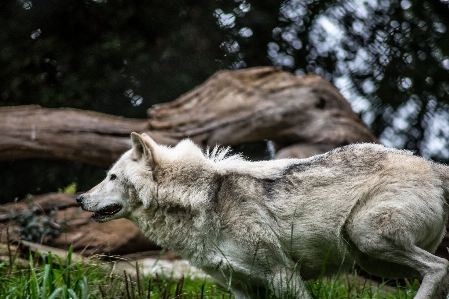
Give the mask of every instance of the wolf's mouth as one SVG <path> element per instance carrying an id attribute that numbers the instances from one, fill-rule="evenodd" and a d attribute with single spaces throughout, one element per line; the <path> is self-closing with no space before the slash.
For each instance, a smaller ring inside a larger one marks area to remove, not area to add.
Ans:
<path id="1" fill-rule="evenodd" d="M 94 212 L 91 217 L 94 221 L 103 221 L 118 213 L 122 208 L 123 207 L 119 204 L 111 204 L 113 205 L 109 205 L 103 208 L 98 211 Z"/>

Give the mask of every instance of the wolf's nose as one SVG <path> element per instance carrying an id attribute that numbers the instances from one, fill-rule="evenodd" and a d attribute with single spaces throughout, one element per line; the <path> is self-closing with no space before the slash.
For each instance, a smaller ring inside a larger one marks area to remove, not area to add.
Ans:
<path id="1" fill-rule="evenodd" d="M 77 195 L 76 200 L 78 204 L 82 204 L 82 203 L 84 199 L 84 198 L 83 194 L 82 194 L 78 196 Z"/>

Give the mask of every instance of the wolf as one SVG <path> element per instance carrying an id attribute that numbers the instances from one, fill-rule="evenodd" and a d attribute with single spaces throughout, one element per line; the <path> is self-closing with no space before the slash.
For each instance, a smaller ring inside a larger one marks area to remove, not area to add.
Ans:
<path id="1" fill-rule="evenodd" d="M 305 159 L 287 159 L 251 162 L 237 155 L 229 155 L 226 149 L 204 152 L 190 140 L 184 140 L 172 148 L 158 144 L 147 135 L 131 133 L 132 146 L 112 167 L 103 181 L 92 189 L 76 198 L 83 210 L 91 212 L 93 221 L 104 222 L 124 217 L 135 223 L 146 236 L 163 247 L 176 252 L 232 291 L 236 298 L 257 298 L 267 290 L 279 298 L 310 298 L 305 281 L 323 275 L 333 275 L 356 264 L 373 275 L 390 278 L 417 278 L 423 280 L 415 298 L 445 298 L 448 284 L 448 261 L 433 254 L 444 236 L 448 216 L 449 168 L 414 155 L 408 151 L 387 148 L 378 144 L 353 144 Z"/>

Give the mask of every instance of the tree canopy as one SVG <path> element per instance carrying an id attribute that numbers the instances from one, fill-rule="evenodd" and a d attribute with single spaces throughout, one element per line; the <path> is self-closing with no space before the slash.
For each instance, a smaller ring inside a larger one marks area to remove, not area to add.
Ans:
<path id="1" fill-rule="evenodd" d="M 171 101 L 199 84 L 218 70 L 273 65 L 298 75 L 313 72 L 334 83 L 342 92 L 380 140 L 387 145 L 414 150 L 419 154 L 441 161 L 448 161 L 449 123 L 449 2 L 445 0 L 357 0 L 343 1 L 301 0 L 279 1 L 259 0 L 212 1 L 78 0 L 13 0 L 0 2 L 0 106 L 36 104 L 46 107 L 69 107 L 92 110 L 126 117 L 145 118 L 147 109 L 154 104 Z M 103 170 L 72 162 L 31 160 L 0 163 L 0 177 L 3 181 L 0 197 L 3 202 L 32 193 L 54 191 L 75 181 L 81 190 L 93 185 L 103 176 Z"/>

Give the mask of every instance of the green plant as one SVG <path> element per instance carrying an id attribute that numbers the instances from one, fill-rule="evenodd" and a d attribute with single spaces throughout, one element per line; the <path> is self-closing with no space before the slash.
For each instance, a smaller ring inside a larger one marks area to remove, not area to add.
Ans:
<path id="1" fill-rule="evenodd" d="M 75 194 L 77 189 L 77 184 L 74 182 L 70 184 L 62 189 L 60 188 L 58 188 L 58 192 L 60 193 L 69 194 Z"/>
<path id="2" fill-rule="evenodd" d="M 86 276 L 81 269 L 81 264 L 71 263 L 72 249 L 71 247 L 67 256 L 67 262 L 65 266 L 60 257 L 50 254 L 42 255 L 42 259 L 44 260 L 43 271 L 37 271 L 34 267 L 33 257 L 31 253 L 29 258 L 30 274 L 29 287 L 27 290 L 31 298 L 40 298 L 45 299 L 62 298 L 67 299 L 74 298 L 86 299 L 91 298 L 88 291 L 88 281 Z"/>
<path id="3" fill-rule="evenodd" d="M 29 255 L 28 267 L 25 269 L 18 269 L 15 264 L 10 264 L 2 263 L 0 266 L 0 290 L 1 298 L 15 298 L 48 299 L 60 298 L 69 299 L 85 299 L 92 298 L 89 293 L 88 275 L 90 270 L 84 271 L 81 263 L 72 263 L 72 248 L 69 249 L 65 262 L 59 257 L 50 253 L 41 255 L 37 258 L 31 251 Z"/>
<path id="4" fill-rule="evenodd" d="M 231 298 L 231 294 L 222 288 L 217 286 L 209 281 L 195 280 L 188 277 L 177 280 L 162 276 L 151 277 L 140 275 L 138 266 L 133 274 L 125 273 L 119 274 L 113 273 L 108 265 L 102 264 L 97 260 L 84 263 L 76 263 L 72 261 L 72 247 L 64 259 L 51 253 L 44 254 L 30 253 L 28 259 L 28 266 L 24 269 L 20 269 L 16 262 L 12 263 L 4 262 L 0 264 L 0 298 L 11 299 L 61 299 L 88 299 L 109 299 L 122 298 L 127 299 L 160 298 L 164 299 L 173 298 L 198 298 L 202 299 L 209 298 Z"/>

